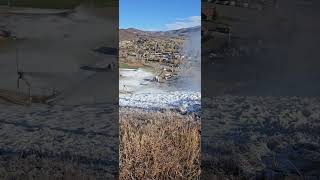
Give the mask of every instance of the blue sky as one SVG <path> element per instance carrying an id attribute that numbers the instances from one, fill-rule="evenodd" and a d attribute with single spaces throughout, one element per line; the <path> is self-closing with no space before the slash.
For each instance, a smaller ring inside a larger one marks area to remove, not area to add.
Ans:
<path id="1" fill-rule="evenodd" d="M 120 0 L 120 9 L 119 13 L 120 19 L 120 28 L 135 28 L 143 30 L 157 31 L 161 31 L 177 29 L 196 26 L 200 25 L 201 19 L 201 11 L 200 7 L 201 3 L 200 0 Z"/>

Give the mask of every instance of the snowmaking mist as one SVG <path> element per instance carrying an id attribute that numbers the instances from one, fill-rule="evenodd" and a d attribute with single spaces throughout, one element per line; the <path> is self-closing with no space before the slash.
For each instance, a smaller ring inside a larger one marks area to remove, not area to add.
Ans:
<path id="1" fill-rule="evenodd" d="M 185 57 L 185 61 L 181 67 L 180 75 L 179 79 L 175 82 L 177 87 L 183 90 L 200 92 L 201 90 L 201 34 L 200 27 L 198 30 L 190 33 L 187 37 L 185 41 L 182 49 L 182 53 Z"/>

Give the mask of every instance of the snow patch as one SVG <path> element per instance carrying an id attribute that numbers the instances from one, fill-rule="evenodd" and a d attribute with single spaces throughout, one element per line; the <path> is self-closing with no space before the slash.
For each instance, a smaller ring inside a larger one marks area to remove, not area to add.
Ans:
<path id="1" fill-rule="evenodd" d="M 175 92 L 152 93 L 144 93 L 130 94 L 132 95 L 126 94 L 120 94 L 119 101 L 120 106 L 125 107 L 130 107 L 146 109 L 156 109 L 154 110 L 163 109 L 177 110 L 183 113 L 199 112 L 201 108 L 201 96 L 200 92 L 184 91 L 173 91 Z"/>
<path id="2" fill-rule="evenodd" d="M 152 79 L 154 75 L 150 72 L 146 71 L 142 69 L 120 69 L 120 76 L 121 74 L 119 85 L 119 90 L 122 91 L 127 92 L 138 91 L 144 85 L 148 85 L 149 83 Z"/>

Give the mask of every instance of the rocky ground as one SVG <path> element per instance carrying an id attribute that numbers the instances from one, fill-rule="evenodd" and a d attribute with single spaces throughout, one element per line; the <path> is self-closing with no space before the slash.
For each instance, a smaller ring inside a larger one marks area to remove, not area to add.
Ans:
<path id="1" fill-rule="evenodd" d="M 205 99 L 202 103 L 202 170 L 204 178 L 210 178 L 220 176 L 247 178 L 255 176 L 277 178 L 275 177 L 294 176 L 301 178 L 317 179 L 320 175 L 320 133 L 319 129 L 320 125 L 320 98 L 284 97 L 251 97 L 229 96 L 222 96 L 211 99 Z"/>
<path id="2" fill-rule="evenodd" d="M 0 105 L 0 179 L 24 179 L 28 177 L 31 179 L 48 179 L 49 177 L 53 179 L 113 179 L 118 171 L 118 109 L 108 104 L 96 105 L 63 106 L 57 105 L 53 106 L 35 105 L 29 107 L 23 106 L 18 106 Z"/>

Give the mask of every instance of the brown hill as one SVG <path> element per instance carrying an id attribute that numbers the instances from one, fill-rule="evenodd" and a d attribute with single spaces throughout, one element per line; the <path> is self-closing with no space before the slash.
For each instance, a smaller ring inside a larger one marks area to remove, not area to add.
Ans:
<path id="1" fill-rule="evenodd" d="M 156 38 L 182 38 L 187 37 L 190 33 L 198 31 L 200 31 L 200 26 L 195 26 L 197 27 L 185 28 L 176 30 L 164 31 L 145 31 L 133 28 L 124 29 L 120 29 L 119 33 L 119 37 L 120 41 L 127 40 L 131 40 L 136 39 L 141 37 Z"/>

